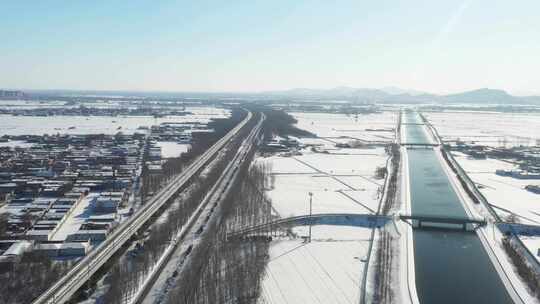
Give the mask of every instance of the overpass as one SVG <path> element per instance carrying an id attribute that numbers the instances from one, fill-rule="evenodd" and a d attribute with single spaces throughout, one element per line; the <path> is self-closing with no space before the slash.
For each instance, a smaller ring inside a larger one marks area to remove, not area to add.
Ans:
<path id="1" fill-rule="evenodd" d="M 384 226 L 394 218 L 389 216 L 369 214 L 339 213 L 323 213 L 325 214 L 302 215 L 279 219 L 261 224 L 247 227 L 228 233 L 226 237 L 233 238 L 252 233 L 274 231 L 280 228 L 285 228 L 297 226 L 316 225 L 352 226 L 371 228 L 376 228 Z"/>
<path id="2" fill-rule="evenodd" d="M 282 229 L 296 226 L 319 225 L 348 226 L 372 228 L 379 228 L 384 226 L 388 223 L 397 219 L 405 221 L 410 221 L 414 228 L 420 229 L 425 228 L 453 229 L 460 228 L 464 230 L 472 230 L 480 226 L 485 226 L 487 223 L 485 219 L 481 219 L 462 217 L 450 217 L 422 215 L 403 215 L 391 216 L 371 214 L 339 213 L 323 213 L 325 214 L 302 215 L 279 219 L 257 225 L 247 227 L 228 233 L 228 237 L 237 237 L 253 233 L 268 232 L 272 232 L 278 229 Z"/>

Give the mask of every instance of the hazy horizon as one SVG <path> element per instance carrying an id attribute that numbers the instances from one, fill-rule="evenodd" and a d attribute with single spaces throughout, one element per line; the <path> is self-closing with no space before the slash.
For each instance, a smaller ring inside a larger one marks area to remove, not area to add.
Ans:
<path id="1" fill-rule="evenodd" d="M 358 88 L 381 88 L 390 86 L 439 94 L 447 94 L 483 88 L 503 89 L 514 95 L 540 95 L 535 73 L 540 67 L 540 41 L 535 38 L 540 29 L 540 21 L 536 13 L 540 7 L 537 1 L 521 1 L 519 5 L 505 1 L 474 0 L 437 2 L 405 1 L 386 1 L 362 3 L 357 1 L 279 1 L 261 3 L 249 1 L 226 3 L 211 1 L 192 2 L 188 1 L 132 2 L 90 2 L 55 1 L 4 3 L 5 15 L 0 21 L 0 65 L 4 73 L 0 74 L 0 86 L 6 89 L 189 92 L 222 92 L 245 93 L 299 88 L 326 89 L 342 86 Z"/>
<path id="2" fill-rule="evenodd" d="M 197 91 L 165 90 L 137 90 L 115 89 L 88 89 L 50 88 L 44 89 L 22 88 L 10 88 L 0 87 L 0 90 L 13 90 L 25 92 L 53 92 L 57 91 L 62 92 L 73 92 L 118 93 L 137 93 L 141 94 L 146 93 L 166 93 L 175 94 L 173 93 L 183 94 L 259 94 L 279 92 L 284 92 L 292 90 L 328 90 L 337 89 L 340 87 L 333 87 L 317 88 L 313 87 L 297 88 L 288 88 L 272 90 L 248 91 L 222 91 L 218 90 L 212 91 Z M 385 91 L 388 89 L 395 89 L 416 92 L 412 94 L 408 92 L 404 92 L 412 95 L 429 94 L 442 96 L 455 94 L 484 89 L 502 90 L 514 96 L 521 97 L 536 96 L 540 95 L 535 93 L 515 93 L 499 88 L 472 88 L 464 91 L 446 92 L 442 93 L 436 92 L 420 91 L 413 88 L 403 88 L 394 86 L 378 87 L 356 87 L 342 86 L 344 87 L 354 89 L 371 89 Z M 391 95 L 404 94 L 402 93 L 398 93 L 386 92 Z"/>

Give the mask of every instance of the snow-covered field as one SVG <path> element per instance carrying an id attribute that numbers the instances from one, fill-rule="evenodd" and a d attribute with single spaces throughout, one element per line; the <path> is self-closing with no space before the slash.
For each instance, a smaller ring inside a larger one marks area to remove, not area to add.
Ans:
<path id="1" fill-rule="evenodd" d="M 185 116 L 171 116 L 156 118 L 149 116 L 119 116 L 115 117 L 107 116 L 51 116 L 45 117 L 0 115 L 0 119 L 2 123 L 0 135 L 21 135 L 64 134 L 114 134 L 121 131 L 125 134 L 131 134 L 137 131 L 137 127 L 144 126 L 149 127 L 160 123 L 169 122 L 181 123 L 186 122 L 194 122 L 207 123 L 213 118 L 227 118 L 230 114 L 230 110 L 211 107 L 189 107 L 185 109 L 193 114 L 183 115 Z"/>
<path id="2" fill-rule="evenodd" d="M 449 111 L 447 112 L 427 112 L 423 113 L 436 128 L 444 140 L 454 140 L 459 139 L 465 141 L 473 141 L 477 143 L 492 146 L 504 146 L 509 147 L 523 145 L 538 145 L 540 141 L 540 113 L 518 113 L 484 112 Z"/>
<path id="3" fill-rule="evenodd" d="M 348 137 L 348 140 L 355 139 L 367 141 L 379 141 L 389 142 L 393 140 L 394 134 L 392 130 L 395 126 L 397 115 L 395 112 L 385 112 L 373 114 L 359 115 L 357 118 L 353 115 L 322 113 L 310 113 L 292 112 L 291 115 L 298 120 L 297 127 L 313 133 L 322 138 L 328 138 L 334 141 L 341 137 Z"/>
<path id="4" fill-rule="evenodd" d="M 376 167 L 385 167 L 388 156 L 383 147 L 361 149 L 337 148 L 336 143 L 349 142 L 353 137 L 369 141 L 383 141 L 390 142 L 394 140 L 394 131 L 368 131 L 364 129 L 393 129 L 395 124 L 395 113 L 358 115 L 358 123 L 353 116 L 317 113 L 291 113 L 298 121 L 297 127 L 315 133 L 320 138 L 299 138 L 300 143 L 319 145 L 325 153 L 314 152 L 309 148 L 300 149 L 301 155 L 290 156 L 278 155 L 257 158 L 257 162 L 266 162 L 271 170 L 273 185 L 266 192 L 272 202 L 273 207 L 282 218 L 309 213 L 309 192 L 313 194 L 313 213 L 375 213 L 379 207 L 380 193 L 384 180 L 374 178 Z M 270 249 L 270 261 L 266 270 L 260 303 L 358 303 L 361 291 L 361 283 L 372 230 L 367 228 L 335 226 L 313 226 L 312 243 L 303 243 L 302 239 L 279 240 L 272 243 Z M 300 236 L 307 236 L 307 227 L 298 227 L 293 230 Z"/>
<path id="5" fill-rule="evenodd" d="M 540 261 L 540 237 L 538 236 L 521 236 L 520 238 L 525 245 L 534 256 L 535 254 L 536 259 Z"/>
<path id="6" fill-rule="evenodd" d="M 362 274 L 369 244 L 370 229 L 362 228 L 327 226 L 312 226 L 312 243 L 303 243 L 301 239 L 275 241 L 272 245 L 270 251 L 270 259 L 266 271 L 266 276 L 263 281 L 260 303 L 358 303 L 360 298 Z M 297 231 L 301 235 L 305 235 L 306 227 L 297 227 Z"/>
<path id="7" fill-rule="evenodd" d="M 496 213 L 504 219 L 508 219 L 511 215 L 517 222 L 530 225 L 540 225 L 540 194 L 535 194 L 524 189 L 525 185 L 533 184 L 540 185 L 540 180 L 528 180 L 518 179 L 507 176 L 500 176 L 495 174 L 495 170 L 500 169 L 510 170 L 511 169 L 516 169 L 514 165 L 507 162 L 495 159 L 489 159 L 482 160 L 470 158 L 465 154 L 457 152 L 453 152 L 454 157 L 466 172 L 471 179 L 476 183 L 480 191 L 492 206 Z M 540 249 L 540 237 L 520 237 L 531 252 L 540 258 L 537 254 Z"/>
<path id="8" fill-rule="evenodd" d="M 304 144 L 319 144 L 324 146 L 325 153 L 314 152 L 309 149 L 303 149 L 299 152 L 303 155 L 291 156 L 273 156 L 265 158 L 260 158 L 256 161 L 267 162 L 271 166 L 274 181 L 273 188 L 267 193 L 272 200 L 273 206 L 283 217 L 306 214 L 309 207 L 309 192 L 313 193 L 313 213 L 341 213 L 345 212 L 364 213 L 371 213 L 378 208 L 379 190 L 385 181 L 374 177 L 376 167 L 385 167 L 387 156 L 383 147 L 361 149 L 343 148 L 336 148 L 334 142 L 318 138 L 301 138 L 298 140 Z M 393 129 L 395 121 L 395 112 L 384 112 L 379 114 L 359 115 L 357 122 L 354 116 L 347 116 L 342 114 L 320 113 L 290 113 L 298 120 L 297 127 L 310 131 L 319 137 L 328 136 L 338 138 L 344 136 L 351 136 L 349 130 L 355 130 L 355 136 L 362 136 L 371 132 L 364 129 Z M 389 138 L 389 142 L 393 140 L 394 132 L 384 132 Z"/>
<path id="9" fill-rule="evenodd" d="M 268 163 L 271 167 L 274 181 L 272 189 L 266 192 L 272 201 L 273 206 L 282 217 L 307 214 L 309 209 L 309 192 L 313 193 L 313 213 L 373 213 L 377 210 L 380 197 L 379 189 L 383 186 L 384 180 L 374 178 L 376 167 L 385 167 L 387 156 L 383 148 L 376 149 L 369 149 L 370 155 L 336 155 L 313 152 L 307 149 L 301 151 L 302 155 L 290 157 L 280 156 L 274 156 L 266 158 L 260 158 L 256 161 Z"/>
<path id="10" fill-rule="evenodd" d="M 540 180 L 528 180 L 518 179 L 507 176 L 500 176 L 495 174 L 495 169 L 516 169 L 513 165 L 506 162 L 494 159 L 480 160 L 468 158 L 467 156 L 460 153 L 454 153 L 456 159 L 474 182 L 479 186 L 479 189 L 486 198 L 495 208 L 498 213 L 504 217 L 510 214 L 502 209 L 505 209 L 515 214 L 518 218 L 519 222 L 527 224 L 540 225 L 540 195 L 528 191 L 523 188 L 530 184 L 540 184 Z"/>

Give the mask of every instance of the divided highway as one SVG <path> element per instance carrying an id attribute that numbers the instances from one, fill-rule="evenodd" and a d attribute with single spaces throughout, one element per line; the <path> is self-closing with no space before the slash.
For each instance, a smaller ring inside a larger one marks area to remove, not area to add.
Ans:
<path id="1" fill-rule="evenodd" d="M 158 264 L 154 268 L 145 281 L 134 298 L 129 301 L 129 303 L 140 304 L 149 304 L 165 302 L 169 288 L 172 287 L 170 279 L 176 276 L 174 273 L 181 275 L 181 268 L 184 262 L 189 256 L 198 243 L 210 221 L 220 220 L 219 213 L 221 200 L 225 198 L 231 189 L 238 175 L 239 169 L 243 163 L 248 157 L 253 145 L 256 144 L 265 116 L 261 112 L 261 116 L 257 124 L 250 132 L 238 149 L 233 159 L 231 160 L 218 179 L 208 192 L 204 199 L 174 240 L 174 244 L 163 255 Z"/>
<path id="2" fill-rule="evenodd" d="M 145 222 L 149 220 L 155 212 L 175 195 L 179 190 L 183 186 L 224 147 L 253 116 L 250 111 L 243 121 L 242 121 L 189 166 L 186 170 L 176 177 L 166 186 L 157 192 L 155 196 L 112 232 L 106 240 L 93 250 L 76 265 L 63 277 L 33 302 L 34 304 L 53 303 L 64 303 L 69 300 L 72 296 L 111 256 L 143 226 Z"/>

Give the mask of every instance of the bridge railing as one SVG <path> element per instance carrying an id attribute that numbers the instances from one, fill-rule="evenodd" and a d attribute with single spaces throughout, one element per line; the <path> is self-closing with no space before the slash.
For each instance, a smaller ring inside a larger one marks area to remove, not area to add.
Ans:
<path id="1" fill-rule="evenodd" d="M 369 214 L 358 214 L 340 213 L 333 214 L 323 214 L 303 215 L 280 219 L 273 221 L 239 229 L 228 233 L 227 236 L 232 237 L 244 235 L 249 233 L 271 228 L 276 228 L 286 226 L 324 225 L 340 225 L 364 227 L 377 227 L 382 226 L 394 218 L 388 216 Z"/>

